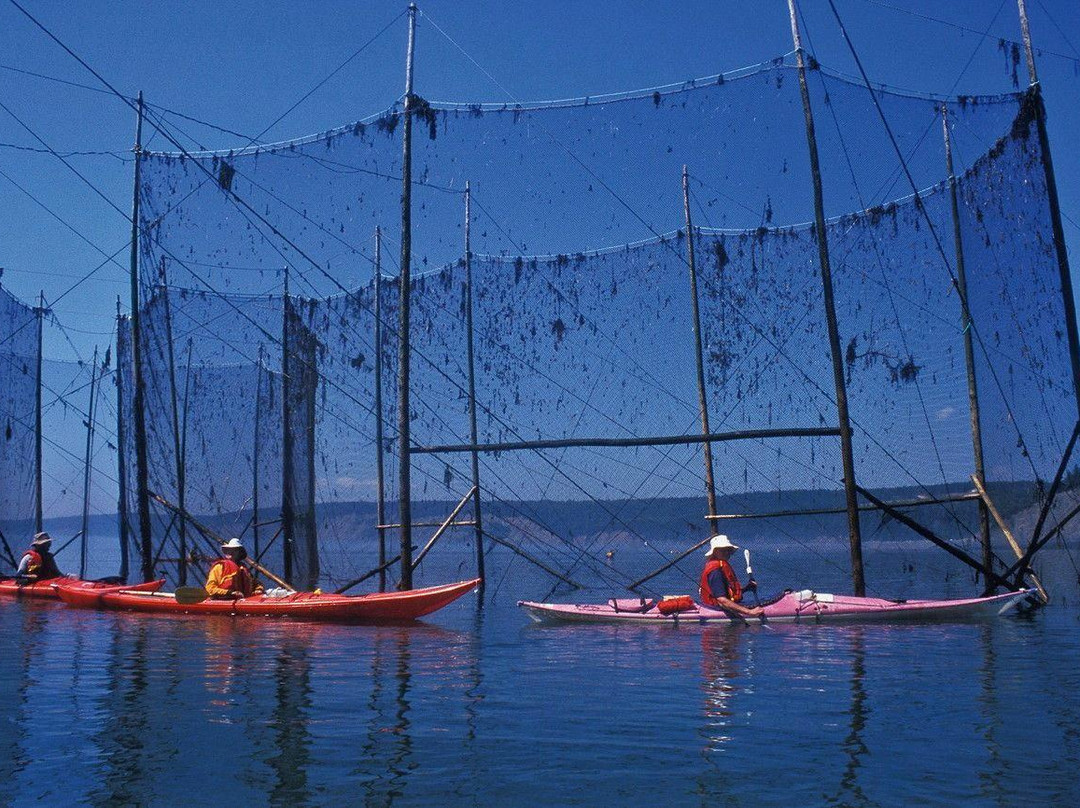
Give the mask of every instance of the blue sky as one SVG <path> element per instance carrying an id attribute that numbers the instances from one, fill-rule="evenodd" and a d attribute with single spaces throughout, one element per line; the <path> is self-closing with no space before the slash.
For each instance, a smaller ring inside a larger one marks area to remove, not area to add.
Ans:
<path id="1" fill-rule="evenodd" d="M 283 140 L 325 130 L 385 109 L 403 92 L 406 27 L 403 2 L 168 2 L 19 0 L 30 13 L 123 94 L 145 93 L 146 101 L 231 131 L 234 135 L 191 122 L 184 129 L 203 148 L 230 148 L 267 129 L 263 141 Z M 0 0 L 0 160 L 0 284 L 26 301 L 43 289 L 61 326 L 46 329 L 46 355 L 58 359 L 88 358 L 95 344 L 110 343 L 117 296 L 127 308 L 126 244 L 129 237 L 133 113 L 7 0 Z M 430 100 L 494 102 L 583 96 L 660 85 L 765 61 L 792 49 L 785 0 L 651 3 L 606 1 L 520 3 L 434 0 L 420 4 L 415 90 Z M 999 47 L 999 39 L 1020 40 L 1015 0 L 835 0 L 872 80 L 939 93 L 993 93 L 1012 90 L 1012 66 Z M 1028 0 L 1066 225 L 1073 256 L 1080 246 L 1080 171 L 1073 146 L 1080 127 L 1080 4 L 1067 0 Z M 826 0 L 804 1 L 804 42 L 824 64 L 854 74 L 856 70 Z M 110 509 L 109 484 L 102 483 L 95 509 Z M 150 148 L 169 148 L 149 130 L 143 138 Z M 66 156 L 66 163 L 42 150 L 44 145 Z M 118 264 L 104 258 L 118 252 Z M 73 474 L 56 470 L 57 480 Z"/>

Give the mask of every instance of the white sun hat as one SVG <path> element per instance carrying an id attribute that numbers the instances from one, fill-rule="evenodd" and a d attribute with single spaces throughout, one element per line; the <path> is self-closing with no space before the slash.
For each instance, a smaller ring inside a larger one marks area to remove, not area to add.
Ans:
<path id="1" fill-rule="evenodd" d="M 726 535 L 716 535 L 710 538 L 709 546 L 705 554 L 706 558 L 710 557 L 715 550 L 722 549 L 730 549 L 735 550 L 739 549 L 737 545 L 733 544 Z"/>
<path id="2" fill-rule="evenodd" d="M 238 538 L 233 537 L 227 542 L 221 545 L 221 550 L 241 549 L 241 550 L 245 549 L 243 545 Z"/>

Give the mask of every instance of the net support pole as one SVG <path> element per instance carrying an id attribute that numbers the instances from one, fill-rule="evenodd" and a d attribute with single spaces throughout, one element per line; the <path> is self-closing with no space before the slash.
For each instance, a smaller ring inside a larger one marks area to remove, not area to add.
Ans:
<path id="1" fill-rule="evenodd" d="M 957 270 L 956 281 L 961 307 L 961 318 L 969 403 L 970 425 L 972 437 L 975 474 L 982 486 L 986 481 L 972 325 L 968 294 L 957 185 L 954 169 L 951 138 L 946 104 L 941 105 L 946 164 L 949 188 Z M 979 535 L 984 573 L 992 569 L 993 559 L 990 526 L 990 514 L 985 502 L 980 497 L 978 504 Z"/>
<path id="2" fill-rule="evenodd" d="M 295 498 L 294 475 L 294 437 L 292 431 L 289 371 L 288 359 L 290 350 L 289 327 L 290 312 L 289 269 L 287 265 L 284 270 L 284 283 L 282 329 L 282 375 L 281 396 L 282 418 L 282 495 L 281 508 L 283 547 L 283 575 L 286 580 L 293 581 L 293 555 L 295 543 L 295 513 L 294 504 Z"/>
<path id="3" fill-rule="evenodd" d="M 1025 0 L 1017 0 L 1024 46 L 1029 75 L 1031 100 L 1035 106 L 1035 115 L 1047 190 L 1053 236 L 1061 283 L 1066 327 L 1077 408 L 1080 415 L 1080 336 L 1077 325 L 1077 317 L 1070 269 L 1057 188 L 1046 124 L 1046 111 L 1037 74 L 1026 9 Z"/>
<path id="4" fill-rule="evenodd" d="M 39 294 L 39 304 L 34 310 L 36 318 L 35 427 L 35 534 L 43 531 L 43 454 L 42 450 L 43 432 L 43 405 L 42 400 L 43 378 L 43 325 L 45 310 L 44 294 L 42 290 Z"/>
<path id="5" fill-rule="evenodd" d="M 403 157 L 402 168 L 399 330 L 398 348 L 399 356 L 398 378 L 399 490 L 401 574 L 400 589 L 407 590 L 412 589 L 411 486 L 410 430 L 410 354 L 411 228 L 412 144 L 413 70 L 417 8 L 415 3 L 409 3 L 409 28 L 406 64 L 406 83 L 403 116 Z"/>
<path id="6" fill-rule="evenodd" d="M 822 181 L 813 116 L 807 80 L 805 55 L 802 48 L 795 0 L 788 0 L 789 15 L 799 78 L 813 186 L 815 213 L 815 237 L 818 247 L 825 313 L 833 370 L 848 519 L 852 580 L 854 593 L 858 596 L 865 595 L 865 584 L 852 441 L 842 354 L 835 308 L 822 190 Z"/>
<path id="7" fill-rule="evenodd" d="M 172 411 L 172 430 L 177 502 L 178 506 L 181 510 L 185 509 L 185 476 L 184 459 L 181 449 L 179 397 L 177 387 L 174 337 L 165 260 L 162 258 L 160 267 L 166 336 L 166 343 L 169 379 L 170 402 Z M 180 520 L 178 526 L 178 585 L 183 586 L 187 584 L 187 564 L 186 527 L 184 521 Z"/>
<path id="8" fill-rule="evenodd" d="M 86 574 L 87 548 L 87 538 L 89 527 L 89 505 L 94 425 L 98 360 L 98 349 L 95 345 L 91 369 L 90 392 L 88 411 L 86 448 L 84 467 L 82 524 L 80 548 L 79 578 L 85 578 Z"/>
<path id="9" fill-rule="evenodd" d="M 471 184 L 466 180 L 465 193 L 465 265 L 466 323 L 466 350 L 467 354 L 470 436 L 474 448 L 478 442 L 476 399 L 474 340 L 474 309 L 471 240 Z M 474 523 L 476 550 L 477 576 L 480 580 L 479 589 L 483 591 L 485 575 L 485 565 L 480 488 L 479 453 L 475 448 L 471 451 L 472 495 L 474 510 Z"/>
<path id="10" fill-rule="evenodd" d="M 117 391 L 117 447 L 118 499 L 118 529 L 120 548 L 120 566 L 118 572 L 119 577 L 126 582 L 129 572 L 129 550 L 127 474 L 126 454 L 127 444 L 127 420 L 124 407 L 124 387 L 123 362 L 119 354 L 120 330 L 124 325 L 120 307 L 119 295 L 116 302 L 117 310 L 117 361 L 115 379 Z"/>
<path id="11" fill-rule="evenodd" d="M 377 226 L 375 232 L 374 301 L 375 320 L 374 327 L 375 357 L 374 382 L 376 446 L 376 525 L 378 544 L 378 554 L 379 592 L 386 592 L 387 569 L 385 517 L 384 418 L 382 378 L 383 360 L 382 305 L 381 228 Z"/>
<path id="12" fill-rule="evenodd" d="M 261 434 L 262 404 L 264 364 L 264 345 L 260 343 L 258 351 L 255 407 L 254 418 L 254 433 L 252 463 L 252 496 L 253 518 L 252 524 L 254 557 L 260 559 L 262 551 L 259 530 L 259 475 Z"/>
<path id="13" fill-rule="evenodd" d="M 704 370 L 702 332 L 699 308 L 699 299 L 694 246 L 694 233 L 691 216 L 687 165 L 682 168 L 682 186 L 686 226 L 687 252 L 691 297 L 696 368 L 696 377 L 698 389 L 700 414 L 703 437 L 711 434 Z M 705 483 L 708 512 L 710 516 L 717 513 L 711 440 L 703 442 Z"/>
<path id="14" fill-rule="evenodd" d="M 139 528 L 139 543 L 143 581 L 154 580 L 152 536 L 148 478 L 147 435 L 146 431 L 144 378 L 142 364 L 142 341 L 140 321 L 139 237 L 139 215 L 141 172 L 141 134 L 144 114 L 143 97 L 140 90 L 137 101 L 137 126 L 134 153 L 134 174 L 131 228 L 130 261 L 131 325 L 133 377 L 133 414 L 135 430 L 134 440 L 136 451 L 136 494 Z"/>

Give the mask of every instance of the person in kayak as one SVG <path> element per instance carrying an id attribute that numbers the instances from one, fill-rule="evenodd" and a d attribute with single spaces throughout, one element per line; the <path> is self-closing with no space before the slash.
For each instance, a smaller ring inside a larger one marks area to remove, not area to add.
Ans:
<path id="1" fill-rule="evenodd" d="M 729 562 L 731 555 L 739 548 L 729 540 L 726 535 L 717 535 L 712 537 L 705 555 L 706 561 L 700 580 L 700 596 L 703 604 L 747 617 L 759 617 L 765 612 L 761 606 L 747 607 L 741 604 L 743 588 Z"/>
<path id="2" fill-rule="evenodd" d="M 241 563 L 247 556 L 246 550 L 238 538 L 232 538 L 220 547 L 224 557 L 215 561 L 209 572 L 205 588 L 210 597 L 227 598 L 247 597 L 263 593 L 263 588 L 255 582 L 250 573 Z"/>
<path id="3" fill-rule="evenodd" d="M 53 556 L 50 551 L 52 539 L 48 532 L 39 532 L 34 537 L 30 547 L 21 558 L 19 566 L 15 576 L 18 582 L 27 584 L 62 577 L 63 573 L 59 569 Z"/>

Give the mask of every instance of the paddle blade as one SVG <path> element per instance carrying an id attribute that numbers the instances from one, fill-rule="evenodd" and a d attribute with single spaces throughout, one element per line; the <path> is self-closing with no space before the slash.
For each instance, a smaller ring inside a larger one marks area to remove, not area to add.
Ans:
<path id="1" fill-rule="evenodd" d="M 175 591 L 175 598 L 177 603 L 183 605 L 188 605 L 204 602 L 209 596 L 207 590 L 201 587 L 178 587 Z"/>

